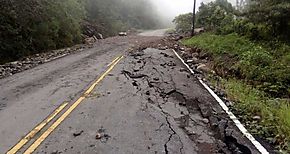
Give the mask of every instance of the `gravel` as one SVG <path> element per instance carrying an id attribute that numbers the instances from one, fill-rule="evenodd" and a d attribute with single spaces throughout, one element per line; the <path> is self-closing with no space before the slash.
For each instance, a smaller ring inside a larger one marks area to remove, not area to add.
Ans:
<path id="1" fill-rule="evenodd" d="M 61 49 L 43 53 L 37 54 L 27 57 L 20 59 L 22 60 L 7 63 L 2 65 L 0 65 L 0 79 L 3 78 L 7 77 L 12 75 L 34 67 L 40 64 L 46 63 L 51 61 L 68 55 L 74 53 L 82 51 L 87 48 L 89 48 L 89 46 L 85 45 L 78 45 L 68 48 Z"/>

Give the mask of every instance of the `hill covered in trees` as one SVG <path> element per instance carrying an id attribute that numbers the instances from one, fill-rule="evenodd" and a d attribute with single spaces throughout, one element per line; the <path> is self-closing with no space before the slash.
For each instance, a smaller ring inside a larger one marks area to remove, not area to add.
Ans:
<path id="1" fill-rule="evenodd" d="M 14 0 L 1 0 L 0 5 L 0 63 L 15 60 L 21 57 L 32 54 L 52 49 L 60 48 L 73 45 L 82 41 L 82 34 L 87 26 L 88 25 L 96 32 L 103 34 L 105 37 L 114 35 L 121 30 L 127 30 L 131 28 L 144 29 L 154 28 L 160 26 L 157 13 L 155 13 L 153 5 L 148 0 L 63 0 L 59 1 L 51 0 L 24 0 L 20 1 Z"/>

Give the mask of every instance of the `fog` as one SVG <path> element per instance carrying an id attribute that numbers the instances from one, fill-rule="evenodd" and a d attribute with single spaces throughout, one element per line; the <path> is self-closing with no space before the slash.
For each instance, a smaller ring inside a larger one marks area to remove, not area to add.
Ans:
<path id="1" fill-rule="evenodd" d="M 185 13 L 192 12 L 194 0 L 151 0 L 153 4 L 157 7 L 159 13 L 168 20 L 172 21 L 174 17 L 180 14 Z M 197 0 L 196 3 L 197 3 L 196 10 L 197 11 L 199 7 L 201 2 L 207 3 L 213 0 Z M 234 5 L 236 0 L 227 0 L 230 2 Z"/>

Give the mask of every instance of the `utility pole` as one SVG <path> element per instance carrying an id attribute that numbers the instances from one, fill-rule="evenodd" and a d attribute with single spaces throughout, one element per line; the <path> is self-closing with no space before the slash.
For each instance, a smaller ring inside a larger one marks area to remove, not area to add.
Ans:
<path id="1" fill-rule="evenodd" d="M 193 12 L 192 25 L 192 31 L 191 36 L 194 36 L 195 22 L 195 14 L 196 4 L 196 0 L 194 0 Z"/>

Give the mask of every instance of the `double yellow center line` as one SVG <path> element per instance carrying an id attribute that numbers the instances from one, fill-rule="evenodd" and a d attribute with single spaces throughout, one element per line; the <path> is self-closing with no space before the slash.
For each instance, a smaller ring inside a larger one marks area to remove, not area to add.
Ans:
<path id="1" fill-rule="evenodd" d="M 46 138 L 60 125 L 79 104 L 90 94 L 93 90 L 105 77 L 119 62 L 124 57 L 122 56 L 118 56 L 120 57 L 116 57 L 108 66 L 110 67 L 83 93 L 83 95 L 78 98 L 61 116 L 45 131 L 40 135 L 40 137 L 35 140 L 28 148 L 24 153 L 25 154 L 29 154 L 33 153 Z M 22 139 L 13 147 L 6 153 L 8 154 L 14 154 L 16 153 L 26 144 L 50 122 L 68 105 L 68 103 L 64 103 L 61 105 L 50 115 L 42 122 L 38 125 Z"/>

